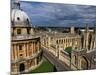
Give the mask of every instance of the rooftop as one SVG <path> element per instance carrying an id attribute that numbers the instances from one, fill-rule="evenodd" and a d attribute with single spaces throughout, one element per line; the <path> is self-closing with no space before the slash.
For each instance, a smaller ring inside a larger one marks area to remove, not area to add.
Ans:
<path id="1" fill-rule="evenodd" d="M 72 37 L 76 37 L 80 38 L 80 35 L 76 34 L 67 33 L 63 33 L 53 32 L 48 32 L 47 35 L 53 37 L 59 38 Z"/>

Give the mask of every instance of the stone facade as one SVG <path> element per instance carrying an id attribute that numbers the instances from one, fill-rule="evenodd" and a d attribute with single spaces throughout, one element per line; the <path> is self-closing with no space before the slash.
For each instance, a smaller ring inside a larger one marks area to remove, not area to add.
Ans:
<path id="1" fill-rule="evenodd" d="M 16 74 L 28 72 L 33 69 L 34 69 L 40 65 L 42 61 L 42 53 L 41 46 L 40 37 L 34 34 L 34 28 L 33 28 L 27 15 L 24 11 L 20 10 L 20 8 L 17 8 L 17 9 L 15 8 L 13 9 L 12 10 L 12 18 L 11 25 L 12 23 L 11 28 L 11 74 Z M 16 5 L 18 5 L 18 7 L 19 7 L 19 4 L 17 4 L 18 2 L 17 3 L 15 2 Z"/>
<path id="2" fill-rule="evenodd" d="M 64 62 L 73 70 L 82 70 L 95 69 L 96 67 L 96 52 L 95 54 L 96 50 L 96 36 L 94 28 L 93 30 L 90 30 L 86 25 L 86 27 L 83 32 L 82 30 L 80 34 L 76 34 L 74 30 L 74 27 L 71 27 L 70 29 L 70 33 L 63 33 L 53 32 L 53 31 L 45 33 L 45 35 L 43 35 L 42 39 L 41 43 L 42 41 L 42 46 L 46 47 L 51 53 L 55 55 L 55 57 L 56 57 L 60 60 Z M 70 56 L 65 50 L 65 48 L 67 48 L 68 47 L 72 47 L 71 58 Z"/>
<path id="3" fill-rule="evenodd" d="M 74 50 L 72 51 L 71 60 L 71 65 L 72 63 L 71 67 L 72 69 L 77 70 L 82 70 L 95 69 L 96 67 L 96 60 L 95 62 L 96 56 L 96 50 L 95 49 L 88 52 L 85 48 L 84 50 L 80 50 L 78 51 Z"/>
<path id="4" fill-rule="evenodd" d="M 82 45 L 82 49 L 87 49 L 88 50 L 97 48 L 96 47 L 96 35 L 95 31 L 96 32 L 94 27 L 94 30 L 90 31 L 87 25 L 86 28 L 84 31 L 81 31 L 82 41 L 81 39 Z"/>

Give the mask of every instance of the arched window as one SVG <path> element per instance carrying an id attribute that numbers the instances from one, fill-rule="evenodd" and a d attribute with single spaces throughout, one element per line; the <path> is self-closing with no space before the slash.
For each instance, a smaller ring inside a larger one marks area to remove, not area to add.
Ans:
<path id="1" fill-rule="evenodd" d="M 19 71 L 22 72 L 25 70 L 25 66 L 24 63 L 21 63 L 19 66 Z"/>
<path id="2" fill-rule="evenodd" d="M 21 34 L 21 29 L 17 29 L 17 34 Z"/>

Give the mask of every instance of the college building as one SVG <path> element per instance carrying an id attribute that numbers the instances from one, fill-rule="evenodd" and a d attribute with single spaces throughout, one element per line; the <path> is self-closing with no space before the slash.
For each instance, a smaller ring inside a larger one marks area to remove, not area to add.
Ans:
<path id="1" fill-rule="evenodd" d="M 22 73 L 29 72 L 29 71 L 34 69 L 40 65 L 42 61 L 41 58 L 42 60 L 42 54 L 41 45 L 40 38 L 39 36 L 34 34 L 34 28 L 33 28 L 29 18 L 27 14 L 22 10 L 21 10 L 20 6 L 20 2 L 16 0 L 15 2 L 14 0 L 14 7 L 12 8 L 11 15 L 11 74 L 17 74 Z"/>

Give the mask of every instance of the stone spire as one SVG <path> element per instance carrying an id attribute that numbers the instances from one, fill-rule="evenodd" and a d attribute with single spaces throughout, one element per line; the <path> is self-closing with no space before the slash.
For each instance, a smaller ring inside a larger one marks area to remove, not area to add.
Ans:
<path id="1" fill-rule="evenodd" d="M 70 33 L 73 34 L 75 33 L 75 29 L 74 26 L 71 26 L 70 29 Z"/>
<path id="2" fill-rule="evenodd" d="M 86 32 L 87 34 L 89 29 L 87 23 L 86 25 Z"/>
<path id="3" fill-rule="evenodd" d="M 89 29 L 87 24 L 86 26 L 85 30 L 86 28 L 85 34 L 85 38 L 84 36 L 85 40 L 85 48 L 88 50 L 89 41 L 88 43 L 89 39 Z"/>

